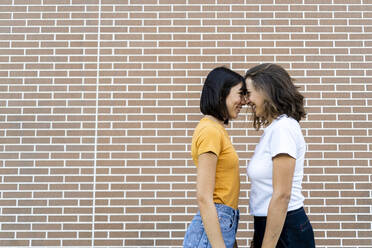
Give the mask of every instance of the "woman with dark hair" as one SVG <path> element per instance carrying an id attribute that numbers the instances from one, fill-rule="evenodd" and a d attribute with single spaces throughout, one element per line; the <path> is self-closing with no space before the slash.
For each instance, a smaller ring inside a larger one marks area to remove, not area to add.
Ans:
<path id="1" fill-rule="evenodd" d="M 254 154 L 249 163 L 247 171 L 251 184 L 250 201 L 249 206 L 250 212 L 254 217 L 254 234 L 252 248 L 311 248 L 315 247 L 313 230 L 303 207 L 302 183 L 304 160 L 306 146 L 299 122 L 306 114 L 304 108 L 304 98 L 299 92 L 292 79 L 285 69 L 275 64 L 262 64 L 249 69 L 246 74 L 247 94 L 247 104 L 251 106 L 253 114 L 253 126 L 258 131 L 261 126 L 265 128 L 260 140 L 255 149 Z"/>
<path id="2" fill-rule="evenodd" d="M 195 129 L 192 140 L 191 152 L 193 160 L 197 168 L 197 199 L 199 210 L 193 219 L 186 232 L 183 244 L 184 247 L 210 247 L 217 248 L 222 247 L 232 248 L 236 242 L 236 234 L 239 217 L 238 202 L 240 187 L 239 162 L 237 154 L 223 125 L 228 125 L 229 120 L 237 118 L 243 105 L 245 105 L 246 86 L 244 82 L 244 78 L 238 74 L 224 67 L 218 67 L 211 71 L 206 78 L 203 88 L 200 101 L 200 107 L 201 111 L 204 115 Z"/>

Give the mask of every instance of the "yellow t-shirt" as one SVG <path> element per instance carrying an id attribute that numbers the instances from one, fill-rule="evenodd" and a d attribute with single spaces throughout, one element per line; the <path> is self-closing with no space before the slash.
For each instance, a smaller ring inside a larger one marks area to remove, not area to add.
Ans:
<path id="1" fill-rule="evenodd" d="M 201 119 L 194 132 L 192 140 L 191 152 L 194 163 L 198 166 L 198 156 L 207 152 L 212 152 L 217 155 L 218 159 L 216 168 L 215 187 L 213 197 L 214 202 L 226 205 L 236 209 L 238 208 L 238 201 L 240 189 L 240 185 L 239 162 L 237 154 L 224 127 L 216 122 L 205 117 Z"/>

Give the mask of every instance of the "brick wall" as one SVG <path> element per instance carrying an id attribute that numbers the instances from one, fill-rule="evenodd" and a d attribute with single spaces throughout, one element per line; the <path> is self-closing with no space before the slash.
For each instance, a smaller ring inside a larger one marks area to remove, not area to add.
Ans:
<path id="1" fill-rule="evenodd" d="M 308 118 L 301 123 L 308 147 L 303 186 L 307 211 L 314 227 L 317 247 L 372 247 L 372 175 L 372 92 L 372 1 L 368 0 L 150 0 L 1 0 L 0 5 L 0 201 L 0 246 L 125 247 L 180 247 L 186 227 L 196 210 L 195 191 L 195 169 L 190 157 L 190 142 L 193 129 L 201 116 L 199 112 L 199 96 L 203 80 L 212 67 L 224 65 L 243 74 L 250 67 L 262 62 L 276 62 L 287 68 L 306 97 Z M 238 234 L 240 247 L 247 247 L 252 235 L 252 219 L 248 213 L 249 184 L 245 175 L 245 167 L 261 134 L 252 129 L 248 110 L 228 129 L 241 159 L 242 185 L 240 208 L 242 215 Z"/>

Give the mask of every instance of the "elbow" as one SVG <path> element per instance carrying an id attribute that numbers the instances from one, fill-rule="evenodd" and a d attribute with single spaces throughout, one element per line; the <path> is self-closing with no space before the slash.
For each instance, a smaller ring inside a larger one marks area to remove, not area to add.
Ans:
<path id="1" fill-rule="evenodd" d="M 213 199 L 210 197 L 208 197 L 202 194 L 197 194 L 197 202 L 200 209 L 202 209 L 211 204 L 212 203 L 213 205 Z"/>
<path id="2" fill-rule="evenodd" d="M 275 193 L 273 194 L 273 198 L 279 203 L 285 205 L 289 206 L 288 205 L 290 200 L 291 195 L 290 192 L 281 192 L 279 193 Z"/>

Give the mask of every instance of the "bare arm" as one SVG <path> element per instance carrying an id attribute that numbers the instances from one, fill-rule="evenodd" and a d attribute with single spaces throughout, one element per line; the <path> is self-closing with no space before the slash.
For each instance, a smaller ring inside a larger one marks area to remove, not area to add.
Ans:
<path id="1" fill-rule="evenodd" d="M 290 198 L 292 186 L 292 182 L 295 166 L 295 159 L 286 154 L 280 154 L 273 158 L 273 194 L 269 204 L 267 220 L 263 243 L 262 244 L 262 248 L 275 248 L 279 239 L 284 223 L 286 216 L 288 205 Z"/>
<path id="2" fill-rule="evenodd" d="M 225 246 L 221 231 L 216 209 L 213 200 L 213 194 L 215 186 L 215 180 L 217 160 L 217 156 L 213 153 L 205 153 L 200 155 L 198 159 L 197 180 L 197 199 L 203 223 L 209 240 L 213 248 L 225 248 Z"/>

